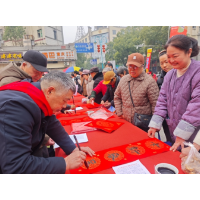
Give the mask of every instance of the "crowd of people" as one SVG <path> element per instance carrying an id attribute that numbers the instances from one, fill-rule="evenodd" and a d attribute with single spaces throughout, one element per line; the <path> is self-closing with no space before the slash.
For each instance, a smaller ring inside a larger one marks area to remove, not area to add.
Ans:
<path id="1" fill-rule="evenodd" d="M 197 40 L 183 35 L 176 35 L 168 40 L 164 49 L 158 55 L 161 68 L 161 73 L 159 77 L 155 77 L 152 73 L 147 73 L 144 69 L 144 56 L 139 53 L 133 53 L 128 56 L 126 67 L 119 67 L 116 72 L 111 63 L 107 63 L 101 73 L 98 67 L 94 67 L 89 70 L 80 68 L 79 72 L 74 70 L 70 78 L 66 73 L 57 71 L 51 72 L 43 76 L 43 72 L 48 72 L 47 67 L 47 60 L 44 55 L 36 51 L 31 50 L 27 51 L 23 57 L 23 62 L 19 68 L 13 63 L 11 63 L 0 71 L 0 147 L 0 173 L 63 173 L 67 170 L 78 168 L 82 165 L 86 157 L 86 153 L 93 157 L 94 151 L 88 147 L 81 147 L 81 151 L 79 151 L 69 137 L 65 130 L 55 116 L 60 111 L 66 114 L 66 110 L 75 109 L 75 105 L 68 105 L 67 100 L 71 99 L 77 88 L 77 92 L 88 98 L 90 102 L 95 102 L 107 108 L 114 108 L 114 112 L 120 117 L 145 131 L 149 137 L 155 137 L 155 133 L 159 131 L 163 127 L 166 138 L 171 144 L 170 150 L 175 151 L 177 150 L 182 151 L 181 158 L 189 153 L 190 147 L 184 148 L 184 142 L 187 141 L 193 143 L 196 149 L 200 151 L 200 94 L 200 62 L 190 58 L 198 55 L 199 49 Z M 68 156 L 66 158 L 50 157 L 52 145 L 56 142 L 61 147 Z M 50 144 L 51 148 L 47 148 Z"/>

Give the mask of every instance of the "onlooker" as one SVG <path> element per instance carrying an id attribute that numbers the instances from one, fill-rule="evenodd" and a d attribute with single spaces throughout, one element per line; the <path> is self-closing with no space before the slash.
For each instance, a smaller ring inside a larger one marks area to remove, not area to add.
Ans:
<path id="1" fill-rule="evenodd" d="M 193 142 L 198 151 L 200 148 L 200 140 L 195 137 L 197 133 L 200 128 L 200 84 L 200 80 L 199 76 L 200 72 L 200 61 L 192 60 L 191 57 L 197 56 L 199 53 L 198 41 L 196 39 L 183 35 L 175 35 L 166 42 L 165 48 L 167 51 L 168 62 L 171 64 L 174 69 L 170 70 L 165 77 L 163 84 L 161 88 L 154 114 L 149 125 L 150 128 L 148 132 L 149 137 L 154 137 L 157 130 L 160 130 L 164 119 L 166 119 L 170 132 L 172 140 L 175 144 L 169 149 L 174 151 L 181 147 L 182 149 L 184 146 L 184 141 Z"/>
<path id="2" fill-rule="evenodd" d="M 93 89 L 94 81 L 92 77 L 89 72 L 91 72 L 89 70 L 85 70 L 84 69 L 83 74 L 85 80 L 87 95 L 87 97 L 90 97 L 91 93 Z"/>
<path id="3" fill-rule="evenodd" d="M 105 73 L 104 78 L 103 84 L 107 85 L 107 90 L 105 94 L 102 98 L 101 104 L 105 107 L 108 108 L 111 106 L 115 107 L 114 102 L 114 93 L 120 81 L 120 78 L 116 76 L 114 72 L 113 71 L 109 71 Z"/>
<path id="4" fill-rule="evenodd" d="M 83 72 L 83 68 L 82 67 L 79 71 L 81 83 L 80 85 L 82 86 L 83 92 L 81 94 L 86 97 L 87 95 L 86 85 L 84 77 L 82 76 Z"/>
<path id="5" fill-rule="evenodd" d="M 157 80 L 157 83 L 160 90 L 162 85 L 163 84 L 164 78 L 164 77 L 167 73 L 168 72 L 172 69 L 174 68 L 169 64 L 166 52 L 166 50 L 162 50 L 159 54 L 159 58 L 160 64 L 162 71 L 161 69 L 161 73 Z M 172 144 L 172 142 L 169 129 L 167 123 L 165 119 L 163 122 L 163 127 L 164 131 L 167 141 L 171 142 Z"/>
<path id="6" fill-rule="evenodd" d="M 161 69 L 161 74 L 158 76 L 157 83 L 160 90 L 163 83 L 164 79 L 164 78 L 168 71 L 169 72 L 172 68 L 173 70 L 173 68 L 168 61 L 167 55 L 167 51 L 166 50 L 162 50 L 159 54 L 159 56 L 160 66 L 162 70 Z"/>
<path id="7" fill-rule="evenodd" d="M 81 94 L 83 93 L 83 87 L 82 87 L 80 78 L 79 73 L 78 71 L 74 71 L 74 77 L 75 75 L 74 81 L 75 83 L 78 87 L 78 91 L 77 92 Z"/>
<path id="8" fill-rule="evenodd" d="M 155 81 L 157 81 L 157 77 L 156 74 L 154 74 L 150 69 L 149 72 L 147 74 L 151 75 Z"/>
<path id="9" fill-rule="evenodd" d="M 120 66 L 117 70 L 117 75 L 121 78 L 126 75 L 128 74 L 128 69 L 126 67 L 122 66 Z"/>
<path id="10" fill-rule="evenodd" d="M 103 83 L 104 80 L 103 80 L 101 81 L 100 81 L 98 85 L 94 88 L 90 96 L 90 100 L 91 102 L 94 101 L 95 98 L 98 93 L 99 95 L 100 91 L 103 95 L 104 96 L 107 90 L 107 86 L 104 84 Z M 112 71 L 111 68 L 107 67 L 108 68 L 104 68 L 102 72 L 103 73 L 103 77 L 104 76 L 106 72 L 111 71 Z"/>
<path id="11" fill-rule="evenodd" d="M 144 66 L 144 56 L 139 53 L 134 53 L 128 56 L 127 64 L 129 72 L 129 74 L 124 76 L 120 81 L 114 95 L 114 99 L 115 107 L 117 115 L 132 123 L 147 132 L 148 130 L 148 123 L 150 120 L 152 114 L 153 114 L 156 103 L 159 93 L 159 89 L 156 82 L 152 77 L 145 73 L 143 68 Z M 137 119 L 139 118 L 142 120 L 139 125 Z M 143 119 L 148 119 L 146 123 Z"/>
<path id="12" fill-rule="evenodd" d="M 40 80 L 44 72 L 48 72 L 47 67 L 47 60 L 45 56 L 41 53 L 37 51 L 32 50 L 28 50 L 24 55 L 23 58 L 23 62 L 20 67 L 17 66 L 13 63 L 11 63 L 0 71 L 0 86 L 2 86 L 16 81 L 20 81 L 27 78 L 32 79 L 33 82 L 36 82 Z M 44 157 L 48 157 L 49 155 L 48 151 L 46 146 L 53 145 L 54 143 L 49 137 L 48 135 L 45 135 L 44 141 L 42 143 L 40 147 L 35 153 L 36 156 Z"/>
<path id="13" fill-rule="evenodd" d="M 74 73 L 71 73 L 71 77 L 74 82 L 75 82 L 75 78 Z"/>
<path id="14" fill-rule="evenodd" d="M 53 113 L 55 113 L 66 107 L 68 101 L 72 96 L 75 91 L 75 86 L 71 79 L 67 75 L 66 73 L 60 72 L 51 72 L 42 78 L 41 82 L 33 83 L 25 81 L 12 83 L 1 87 L 0 90 L 0 146 L 0 173 L 5 173 L 9 174 L 14 173 L 26 173 L 30 174 L 35 173 L 37 174 L 42 173 L 50 174 L 51 173 L 65 173 L 66 170 L 74 169 L 82 166 L 86 156 L 85 152 L 91 156 L 94 155 L 94 151 L 87 147 L 81 147 L 82 152 L 77 148 Z M 65 158 L 59 157 L 43 158 L 34 156 L 34 152 L 38 149 L 41 144 L 45 133 L 49 135 L 64 151 L 68 156 Z"/>
<path id="15" fill-rule="evenodd" d="M 111 68 L 111 70 L 115 72 L 116 76 L 117 75 L 117 71 L 113 68 L 113 64 L 109 62 L 107 62 L 105 66 L 106 69 L 107 67 Z"/>
<path id="16" fill-rule="evenodd" d="M 37 51 L 32 50 L 28 50 L 24 55 L 23 57 L 23 61 L 20 67 L 11 62 L 10 64 L 0 70 L 0 86 L 2 86 L 13 82 L 22 80 L 28 78 L 32 79 L 33 82 L 36 82 L 40 80 L 44 72 L 48 72 L 47 67 L 47 60 L 45 56 L 41 53 Z"/>
<path id="17" fill-rule="evenodd" d="M 99 82 L 103 80 L 103 75 L 101 71 L 100 73 L 98 67 L 94 67 L 90 69 L 90 74 L 92 77 L 94 81 L 93 88 L 94 89 L 99 83 Z M 94 102 L 98 103 L 99 105 L 101 101 L 101 99 L 103 96 L 101 91 L 99 94 L 97 94 L 94 100 Z"/>

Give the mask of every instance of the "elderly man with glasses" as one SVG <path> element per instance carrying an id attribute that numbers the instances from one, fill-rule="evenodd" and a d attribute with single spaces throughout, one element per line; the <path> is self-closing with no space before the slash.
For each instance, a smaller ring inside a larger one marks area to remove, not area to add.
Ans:
<path id="1" fill-rule="evenodd" d="M 144 72 L 144 56 L 138 53 L 134 53 L 130 55 L 129 54 L 127 63 L 129 74 L 122 77 L 120 82 L 115 92 L 114 98 L 114 102 L 117 115 L 132 123 L 137 126 L 143 130 L 147 132 L 149 128 L 148 127 L 148 122 L 150 122 L 151 117 L 154 111 L 159 94 L 159 89 L 154 79 L 150 76 Z M 146 120 L 141 120 L 139 125 L 137 118 L 145 119 Z"/>

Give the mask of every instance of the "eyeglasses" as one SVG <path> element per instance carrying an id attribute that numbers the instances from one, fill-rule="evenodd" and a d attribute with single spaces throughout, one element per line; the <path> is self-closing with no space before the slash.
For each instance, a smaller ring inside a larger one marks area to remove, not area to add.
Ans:
<path id="1" fill-rule="evenodd" d="M 141 67 L 143 67 L 143 65 L 142 65 L 139 67 L 138 67 L 134 65 L 129 65 L 128 68 L 130 69 L 134 69 L 135 70 Z"/>

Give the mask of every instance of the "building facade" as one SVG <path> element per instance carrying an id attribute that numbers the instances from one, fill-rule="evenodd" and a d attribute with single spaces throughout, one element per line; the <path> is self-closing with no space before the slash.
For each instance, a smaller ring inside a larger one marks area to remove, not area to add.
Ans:
<path id="1" fill-rule="evenodd" d="M 62 45 L 64 44 L 63 31 L 63 27 L 61 26 L 24 26 L 26 34 L 24 36 L 23 41 L 23 45 L 21 46 L 26 46 L 27 44 L 31 42 L 33 46 L 40 45 L 38 46 L 45 45 Z M 2 46 L 13 46 L 13 45 L 12 41 L 4 41 Z M 2 26 L 0 26 L 0 33 L 2 29 L 2 33 L 4 31 L 4 27 Z"/>
<path id="2" fill-rule="evenodd" d="M 105 63 L 106 62 L 105 57 L 105 53 L 107 52 L 103 52 L 102 47 L 106 49 L 107 47 L 107 43 L 112 42 L 117 35 L 117 34 L 120 30 L 125 29 L 125 27 L 115 26 L 95 26 L 93 31 L 92 32 L 90 27 L 88 27 L 88 32 L 85 36 L 74 42 L 77 43 L 90 43 L 88 42 L 94 43 L 94 53 L 88 53 L 84 55 L 88 58 L 91 57 L 94 59 L 97 59 L 97 64 L 102 63 L 102 62 Z M 100 53 L 98 50 L 99 44 L 100 46 Z"/>

